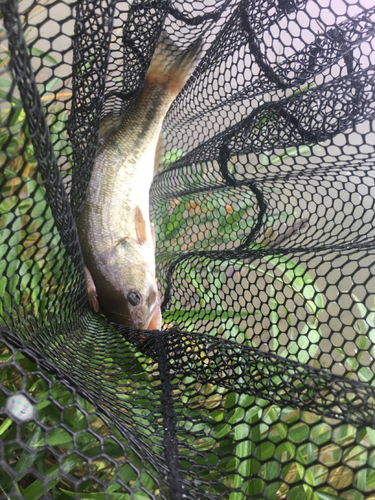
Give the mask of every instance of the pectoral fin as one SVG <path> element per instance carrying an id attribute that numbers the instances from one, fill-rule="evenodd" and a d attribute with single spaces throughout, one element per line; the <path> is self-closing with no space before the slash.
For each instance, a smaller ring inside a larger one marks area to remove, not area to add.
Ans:
<path id="1" fill-rule="evenodd" d="M 142 213 L 139 207 L 136 207 L 135 212 L 135 227 L 137 238 L 139 244 L 143 244 L 147 242 L 146 223 Z"/>

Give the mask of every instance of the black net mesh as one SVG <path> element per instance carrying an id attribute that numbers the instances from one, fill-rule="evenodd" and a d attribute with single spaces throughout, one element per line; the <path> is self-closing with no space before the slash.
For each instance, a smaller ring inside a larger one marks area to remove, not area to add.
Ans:
<path id="1" fill-rule="evenodd" d="M 1 195 L 0 204 L 0 499 L 107 499 L 114 500 L 181 499 L 357 500 L 375 498 L 375 409 L 374 146 L 375 8 L 370 0 L 186 1 L 128 0 L 32 1 L 0 0 Z M 164 30 L 178 51 L 203 38 L 202 54 L 194 72 L 166 115 L 160 163 L 151 190 L 151 217 L 155 225 L 157 277 L 162 301 L 163 331 L 146 332 L 115 324 L 89 309 L 84 268 L 76 226 L 94 163 L 101 120 L 116 125 L 139 93 L 159 37 Z"/>

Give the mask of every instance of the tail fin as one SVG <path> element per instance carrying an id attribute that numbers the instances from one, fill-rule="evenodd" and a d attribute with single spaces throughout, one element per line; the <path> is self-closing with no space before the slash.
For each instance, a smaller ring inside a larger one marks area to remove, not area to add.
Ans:
<path id="1" fill-rule="evenodd" d="M 166 88 L 172 95 L 177 96 L 190 76 L 199 57 L 203 43 L 201 37 L 192 43 L 186 50 L 182 51 L 176 48 L 166 34 L 162 33 L 154 53 L 154 55 L 146 75 L 145 83 L 152 85 L 160 85 Z"/>

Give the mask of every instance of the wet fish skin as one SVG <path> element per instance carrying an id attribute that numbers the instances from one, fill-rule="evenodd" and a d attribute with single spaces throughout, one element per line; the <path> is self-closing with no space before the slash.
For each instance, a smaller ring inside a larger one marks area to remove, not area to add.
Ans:
<path id="1" fill-rule="evenodd" d="M 155 278 L 155 238 L 152 224 L 149 219 L 149 191 L 153 176 L 155 151 L 165 114 L 192 71 L 202 43 L 198 41 L 168 65 L 168 59 L 164 59 L 161 44 L 157 48 L 146 77 L 143 88 L 129 109 L 117 130 L 105 139 L 95 162 L 82 212 L 78 224 L 78 228 L 84 260 L 95 284 L 100 308 L 113 322 L 145 329 L 161 329 L 160 299 Z"/>

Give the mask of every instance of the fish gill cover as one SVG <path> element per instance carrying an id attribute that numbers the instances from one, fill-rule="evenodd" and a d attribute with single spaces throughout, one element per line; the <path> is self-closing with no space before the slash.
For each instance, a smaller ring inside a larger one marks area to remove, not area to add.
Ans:
<path id="1" fill-rule="evenodd" d="M 0 0 L 1 197 L 0 202 L 0 499 L 107 499 L 114 500 L 181 499 L 357 500 L 375 498 L 375 346 L 374 210 L 375 6 L 367 0 L 190 1 L 32 1 Z M 151 216 L 156 232 L 156 271 L 162 304 L 163 331 L 148 332 L 117 325 L 89 309 L 83 259 L 76 227 L 99 146 L 99 124 L 117 125 L 140 91 L 160 34 L 166 38 L 177 55 L 201 38 L 204 46 L 197 67 L 164 119 L 159 165 L 151 190 Z"/>

